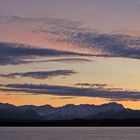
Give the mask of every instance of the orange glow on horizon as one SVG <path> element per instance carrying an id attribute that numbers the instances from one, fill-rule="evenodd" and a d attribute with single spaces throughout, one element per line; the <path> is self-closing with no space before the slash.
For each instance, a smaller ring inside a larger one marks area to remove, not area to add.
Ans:
<path id="1" fill-rule="evenodd" d="M 3 103 L 7 103 L 12 104 L 17 106 L 24 105 L 34 105 L 38 106 L 45 105 L 50 105 L 54 107 L 58 107 L 63 106 L 69 104 L 73 104 L 77 105 L 84 104 L 90 104 L 99 105 L 111 102 L 115 102 L 108 99 L 102 98 L 93 97 L 89 97 L 67 96 L 57 96 L 40 94 L 38 95 L 33 95 L 26 93 L 23 92 L 19 93 L 15 93 L 11 92 L 6 95 L 1 93 L 0 102 Z M 114 101 L 116 102 L 123 105 L 125 108 L 129 108 L 139 110 L 140 108 L 140 101 Z"/>

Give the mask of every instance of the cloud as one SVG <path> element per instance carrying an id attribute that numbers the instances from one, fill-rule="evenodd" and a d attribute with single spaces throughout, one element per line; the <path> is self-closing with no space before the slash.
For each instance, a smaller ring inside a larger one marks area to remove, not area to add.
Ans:
<path id="1" fill-rule="evenodd" d="M 47 18 L 24 17 L 8 16 L 1 16 L 0 21 L 2 23 L 9 23 L 13 22 L 21 24 L 27 23 L 28 24 L 30 23 L 35 25 L 34 26 L 34 28 L 30 29 L 30 33 L 31 32 L 36 35 L 42 36 L 45 40 L 53 42 L 61 43 L 68 42 L 66 43 L 71 43 L 75 50 L 80 48 L 81 51 L 85 52 L 85 48 L 86 49 L 91 52 L 93 56 L 102 57 L 116 57 L 133 58 L 140 59 L 140 38 L 130 36 L 125 34 L 111 33 L 103 33 L 90 28 L 86 27 L 81 23 L 83 22 L 69 20 L 67 19 Z M 40 23 L 38 27 L 38 24 L 34 24 L 35 23 Z M 12 63 L 16 63 L 18 62 L 14 62 Z"/>
<path id="2" fill-rule="evenodd" d="M 62 51 L 53 49 L 43 48 L 39 48 L 28 45 L 23 44 L 9 43 L 0 42 L 0 65 L 15 64 L 19 64 L 35 62 L 37 62 L 33 60 L 38 57 L 54 57 L 59 56 L 57 57 L 66 56 L 88 56 L 88 54 L 76 53 L 77 52 Z"/>
<path id="3" fill-rule="evenodd" d="M 136 37 L 133 37 L 125 34 L 111 33 L 102 33 L 86 27 L 84 27 L 82 23 L 68 20 L 61 20 L 55 19 L 57 20 L 52 19 L 55 20 L 50 22 L 45 22 L 45 25 L 42 26 L 37 29 L 37 28 L 33 31 L 31 32 L 37 35 L 38 34 L 42 36 L 47 40 L 49 41 L 53 41 L 58 43 L 62 42 L 72 43 L 73 45 L 76 49 L 81 48 L 82 48 L 84 52 L 85 49 L 89 50 L 94 55 L 98 57 L 118 57 L 133 58 L 140 59 L 140 38 Z"/>
<path id="4" fill-rule="evenodd" d="M 73 62 L 71 63 L 76 62 L 74 63 L 78 62 L 76 63 L 83 62 L 88 62 L 93 61 L 91 59 L 79 58 L 62 58 L 60 59 L 55 59 L 45 60 L 48 62 L 57 62 L 68 63 Z"/>
<path id="5" fill-rule="evenodd" d="M 61 76 L 69 76 L 73 74 L 76 74 L 76 72 L 72 70 L 56 70 L 54 71 L 40 71 L 32 72 L 18 73 L 3 74 L 0 74 L 1 77 L 10 78 L 24 77 L 28 77 L 36 79 L 44 79 L 52 77 Z"/>
<path id="6" fill-rule="evenodd" d="M 78 27 L 81 23 L 78 21 L 74 21 L 63 18 L 59 19 L 61 18 L 44 17 L 24 17 L 8 15 L 0 15 L 0 24 L 4 24 L 17 23 L 23 24 L 28 23 L 43 23 L 38 25 L 47 25 L 49 29 L 50 28 L 59 26 L 60 28 L 64 26 L 64 27 L 66 26 L 71 28 L 72 27 Z M 34 32 L 37 32 L 35 29 Z"/>
<path id="7" fill-rule="evenodd" d="M 93 87 L 101 89 L 101 88 L 105 88 L 110 85 L 104 84 L 97 84 L 83 83 L 76 83 L 75 86 L 85 87 L 89 87 L 93 88 Z"/>
<path id="8" fill-rule="evenodd" d="M 55 29 L 54 34 L 55 35 L 57 34 L 59 37 L 54 41 L 63 42 L 67 42 L 72 43 L 75 48 L 82 48 L 84 52 L 85 49 L 89 50 L 92 54 L 98 57 L 118 57 L 133 58 L 140 59 L 140 38 L 138 38 L 126 35 L 120 34 L 111 34 L 107 33 L 105 34 L 93 31 L 94 30 L 89 31 L 89 29 L 83 29 L 80 27 L 73 30 L 75 31 L 68 29 L 64 29 L 68 27 L 63 27 L 61 30 Z M 46 32 L 47 35 L 48 33 L 49 28 Z M 41 31 L 44 32 L 45 34 L 45 31 Z M 64 31 L 67 30 L 69 31 Z M 53 34 L 52 32 L 51 34 Z"/>
<path id="9" fill-rule="evenodd" d="M 103 55 L 107 57 L 120 57 L 135 58 L 140 59 L 140 38 L 132 38 L 131 36 L 116 34 L 108 34 L 90 33 L 78 33 L 72 40 L 78 44 L 81 44 L 78 46 L 83 47 L 90 49 L 92 51 L 96 51 L 99 55 Z"/>
<path id="10" fill-rule="evenodd" d="M 74 99 L 76 97 L 71 96 L 73 97 L 69 96 L 71 97 L 67 96 L 68 97 L 63 96 L 65 97 L 55 97 L 49 98 L 55 100 L 56 98 L 56 100 L 60 99 L 59 100 L 61 99 L 63 100 L 68 99 Z"/>
<path id="11" fill-rule="evenodd" d="M 96 87 L 92 88 L 82 88 L 71 86 L 66 86 L 52 85 L 40 84 L 42 85 L 28 84 L 9 84 L 7 85 L 6 85 L 2 88 L 0 88 L 1 91 L 6 91 L 6 92 L 10 91 L 17 92 L 25 92 L 30 93 L 35 95 L 36 94 L 47 94 L 63 96 L 77 96 L 92 97 L 96 97 L 110 99 L 115 101 L 116 100 L 140 100 L 140 92 L 136 91 L 132 91 L 122 90 L 116 88 L 113 90 L 106 88 L 99 88 L 99 85 L 96 89 Z"/>

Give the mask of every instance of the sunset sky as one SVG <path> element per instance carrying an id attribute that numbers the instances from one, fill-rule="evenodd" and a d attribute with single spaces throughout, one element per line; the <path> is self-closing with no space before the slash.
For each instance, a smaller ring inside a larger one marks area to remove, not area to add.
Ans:
<path id="1" fill-rule="evenodd" d="M 40 105 L 49 104 L 53 106 L 62 106 L 66 104 L 97 104 L 97 105 L 110 102 L 115 102 L 123 104 L 125 107 L 135 109 L 140 109 L 140 1 L 136 0 L 0 0 L 0 102 L 9 103 L 17 105 L 27 105 L 25 104 Z"/>

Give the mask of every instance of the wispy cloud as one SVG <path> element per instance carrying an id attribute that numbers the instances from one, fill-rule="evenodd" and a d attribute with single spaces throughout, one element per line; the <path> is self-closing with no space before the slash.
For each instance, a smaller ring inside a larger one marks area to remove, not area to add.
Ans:
<path id="1" fill-rule="evenodd" d="M 105 88 L 110 85 L 104 84 L 98 84 L 84 83 L 76 83 L 75 86 L 85 87 L 89 87 L 94 88 L 92 87 L 96 88 L 94 87 L 98 88 L 102 89 L 100 88 Z"/>
<path id="2" fill-rule="evenodd" d="M 129 100 L 140 100 L 140 92 L 136 91 L 121 90 L 116 88 L 114 89 L 102 88 L 102 83 L 100 87 L 98 83 L 98 87 L 90 88 L 92 87 L 87 88 L 83 88 L 72 86 L 68 86 L 50 85 L 43 85 L 25 84 L 7 84 L 9 85 L 5 85 L 1 88 L 0 89 L 2 91 L 7 91 L 22 92 L 30 93 L 35 95 L 36 94 L 47 94 L 63 96 L 76 96 L 93 97 L 106 98 L 112 100 L 124 100 L 122 99 Z M 95 85 L 97 85 L 96 83 Z"/>
<path id="3" fill-rule="evenodd" d="M 10 78 L 24 77 L 22 78 L 27 77 L 28 77 L 36 79 L 44 79 L 52 77 L 63 76 L 69 76 L 73 74 L 76 74 L 76 72 L 72 70 L 57 70 L 53 71 L 40 71 L 32 72 L 18 73 L 3 74 L 0 74 L 1 77 Z"/>
<path id="4" fill-rule="evenodd" d="M 74 21 L 65 19 L 49 18 L 42 18 L 36 17 L 38 18 L 30 17 L 26 18 L 26 17 L 6 16 L 1 16 L 0 18 L 0 22 L 3 23 L 9 23 L 13 22 L 22 24 L 26 22 L 27 24 L 30 23 L 32 24 L 40 22 L 39 27 L 38 24 L 34 24 L 34 28 L 30 29 L 31 32 L 36 35 L 42 36 L 45 40 L 49 41 L 53 41 L 58 43 L 63 42 L 61 43 L 65 42 L 72 43 L 74 48 L 82 48 L 84 53 L 85 48 L 86 49 L 91 51 L 89 52 L 96 56 L 101 57 L 101 56 L 106 57 L 118 57 L 133 58 L 140 59 L 140 38 L 133 37 L 128 35 L 115 33 L 102 33 L 86 27 L 80 22 L 78 21 Z M 18 63 L 16 62 L 18 61 L 14 62 L 12 63 Z"/>
<path id="5" fill-rule="evenodd" d="M 57 28 L 52 29 L 56 31 L 53 32 L 51 29 L 51 36 L 52 34 L 56 35 L 56 34 L 60 37 L 56 38 L 55 37 L 55 41 L 62 42 L 67 42 L 72 43 L 75 48 L 83 48 L 83 52 L 84 50 L 85 49 L 90 50 L 91 53 L 97 56 L 102 57 L 102 56 L 107 57 L 120 57 L 133 58 L 140 59 L 140 38 L 138 38 L 126 35 L 121 34 L 117 34 L 101 33 L 91 30 L 90 32 L 89 29 L 78 27 L 74 29 L 72 28 L 71 30 L 66 27 L 62 27 L 64 28 L 58 30 Z M 47 35 L 48 33 L 49 28 L 46 32 Z M 45 31 L 43 31 L 41 32 L 45 34 Z"/>
<path id="6" fill-rule="evenodd" d="M 66 51 L 62 51 L 53 49 L 43 48 L 39 48 L 28 45 L 23 44 L 9 43 L 0 42 L 0 65 L 14 64 L 18 64 L 29 63 L 34 62 L 34 59 L 40 57 L 54 57 L 59 56 L 57 57 L 66 56 L 89 56 L 91 55 L 79 53 Z"/>
<path id="7" fill-rule="evenodd" d="M 59 59 L 55 59 L 45 60 L 45 62 L 58 62 L 67 63 L 71 63 L 76 62 L 74 63 L 78 62 L 76 63 L 83 62 L 88 62 L 93 61 L 93 60 L 85 58 L 57 58 Z"/>
<path id="8" fill-rule="evenodd" d="M 140 38 L 136 37 L 133 37 L 125 34 L 111 33 L 103 33 L 84 27 L 81 22 L 77 22 L 71 21 L 65 19 L 64 21 L 62 20 L 57 20 L 51 24 L 48 22 L 45 23 L 47 24 L 43 26 L 38 28 L 33 31 L 34 34 L 39 34 L 39 35 L 44 37 L 47 41 L 48 38 L 48 41 L 53 41 L 58 43 L 63 42 L 72 43 L 74 48 L 82 48 L 84 52 L 84 49 L 90 50 L 90 51 L 93 55 L 107 57 L 118 57 L 133 58 L 140 59 Z M 48 25 L 49 23 L 49 27 Z"/>
<path id="9" fill-rule="evenodd" d="M 79 33 L 71 40 L 74 40 L 74 42 L 78 43 L 80 47 L 84 47 L 91 50 L 91 51 L 95 51 L 100 55 L 102 56 L 103 55 L 107 57 L 118 57 L 135 58 L 140 59 L 140 38 L 134 38 L 130 36 L 117 34 L 108 34 L 90 33 Z"/>

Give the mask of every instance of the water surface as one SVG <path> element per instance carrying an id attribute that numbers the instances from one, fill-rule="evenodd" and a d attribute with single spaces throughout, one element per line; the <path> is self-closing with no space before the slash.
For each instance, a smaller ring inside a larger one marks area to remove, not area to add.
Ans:
<path id="1" fill-rule="evenodd" d="M 0 130 L 0 140 L 139 140 L 140 138 L 140 128 L 130 127 L 88 127 L 1 127 Z"/>

